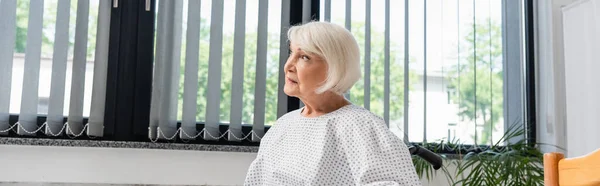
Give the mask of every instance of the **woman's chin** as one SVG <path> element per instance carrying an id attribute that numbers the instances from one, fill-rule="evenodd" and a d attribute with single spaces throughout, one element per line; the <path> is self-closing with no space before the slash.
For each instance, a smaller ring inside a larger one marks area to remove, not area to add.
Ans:
<path id="1" fill-rule="evenodd" d="M 289 96 L 293 97 L 297 97 L 298 93 L 298 90 L 292 87 L 290 87 L 286 86 L 285 88 L 284 86 L 284 93 Z"/>

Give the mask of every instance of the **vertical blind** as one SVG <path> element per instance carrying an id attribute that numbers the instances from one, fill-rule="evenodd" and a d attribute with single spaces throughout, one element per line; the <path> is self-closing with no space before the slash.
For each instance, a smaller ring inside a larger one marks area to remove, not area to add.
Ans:
<path id="1" fill-rule="evenodd" d="M 360 44 L 363 78 L 345 97 L 383 117 L 391 129 L 408 140 L 416 142 L 458 137 L 469 143 L 488 143 L 498 139 L 493 137 L 502 132 L 507 124 L 522 121 L 522 81 L 520 42 L 521 26 L 507 26 L 507 22 L 519 22 L 517 6 L 500 0 L 406 0 L 402 1 L 380 0 L 321 0 L 319 20 L 343 25 L 354 34 Z M 287 97 L 283 91 L 283 67 L 288 55 L 287 30 L 289 26 L 291 0 L 263 0 L 255 1 L 233 0 L 197 0 L 175 1 L 159 0 L 157 5 L 155 58 L 149 129 L 149 137 L 154 141 L 161 139 L 193 139 L 216 140 L 226 137 L 231 141 L 253 140 L 259 141 L 268 125 L 287 112 Z M 86 133 L 90 136 L 104 136 L 104 114 L 111 1 L 32 0 L 28 1 L 0 0 L 0 88 L 0 135 L 8 135 L 12 129 L 17 135 L 34 135 L 39 131 L 52 136 L 62 135 L 77 136 Z M 314 1 L 302 0 L 302 23 L 318 19 L 311 16 Z M 243 126 L 250 126 L 252 131 L 242 131 Z"/>
<path id="2" fill-rule="evenodd" d="M 214 0 L 210 1 L 191 0 L 187 1 L 176 1 L 158 0 L 155 62 L 149 136 L 152 141 L 163 139 L 171 140 L 177 137 L 184 140 L 196 139 L 200 137 L 205 140 L 218 140 L 225 137 L 230 141 L 240 141 L 244 140 L 259 141 L 265 132 L 266 114 L 272 111 L 279 117 L 287 111 L 286 99 L 281 88 L 273 93 L 268 92 L 274 88 L 269 86 L 282 86 L 279 72 L 281 60 L 285 62 L 287 53 L 284 49 L 287 45 L 285 33 L 287 28 L 286 23 L 289 19 L 289 0 L 278 1 L 260 0 L 256 2 L 248 2 L 243 0 L 229 1 Z M 227 17 L 225 8 L 234 8 L 233 21 Z M 242 132 L 242 125 L 252 125 L 250 132 Z M 278 100 L 273 107 L 266 103 L 267 99 Z M 273 9 L 280 9 L 281 15 L 271 15 Z M 272 37 L 273 27 L 281 38 Z M 225 125 L 229 128 L 224 133 L 220 130 L 221 125 Z M 251 105 L 250 118 L 244 118 L 248 110 Z M 225 23 L 234 22 L 233 29 Z M 197 130 L 197 125 L 203 126 L 202 130 Z M 185 46 L 185 52 L 182 52 L 181 46 Z M 271 17 L 277 16 L 280 22 Z M 181 37 L 185 31 L 185 39 Z"/>
<path id="3" fill-rule="evenodd" d="M 504 85 L 510 83 L 512 88 L 522 84 L 504 76 L 508 68 L 519 68 L 520 61 L 510 61 L 504 49 L 516 43 L 504 42 L 507 37 L 517 37 L 518 28 L 506 27 L 506 9 L 500 0 L 429 0 L 425 1 L 413 0 L 396 1 L 384 0 L 348 0 L 342 1 L 322 0 L 320 5 L 321 13 L 320 20 L 343 25 L 356 36 L 361 48 L 363 79 L 345 96 L 352 101 L 382 116 L 391 129 L 408 141 L 419 142 L 458 138 L 467 143 L 489 143 L 494 140 L 493 136 L 502 134 L 508 120 L 512 121 L 519 116 L 508 115 L 504 109 L 519 104 L 520 99 L 505 96 L 505 92 L 514 91 Z M 270 65 L 271 48 L 270 31 L 273 17 L 281 18 L 279 29 L 278 63 L 283 64 L 287 55 L 287 39 L 285 34 L 289 26 L 290 0 L 280 1 L 280 6 L 272 7 L 274 1 L 262 0 L 257 2 L 237 1 L 190 1 L 181 2 L 159 1 L 158 12 L 156 59 L 150 132 L 151 139 L 173 139 L 178 136 L 182 139 L 194 139 L 201 136 L 206 140 L 216 140 L 227 136 L 230 141 L 249 139 L 257 142 L 263 134 L 266 124 L 265 113 L 269 111 L 270 99 L 277 98 L 277 117 L 287 113 L 282 81 L 277 81 L 278 89 L 276 95 L 269 95 L 270 71 L 276 68 L 279 80 L 283 78 L 283 67 Z M 311 0 L 303 0 L 302 23 L 317 19 L 310 15 Z M 240 130 L 244 124 L 252 124 L 252 131 L 244 133 Z M 251 120 L 244 119 L 249 104 L 253 113 Z M 281 9 L 281 15 L 270 15 L 271 9 Z M 234 11 L 233 18 L 227 19 L 225 12 Z M 249 89 L 253 91 L 251 99 L 244 95 Z M 221 130 L 222 125 L 229 127 L 224 134 Z M 234 28 L 229 28 L 229 22 L 234 23 Z M 185 53 L 181 51 L 180 45 L 185 47 Z M 246 70 L 249 65 L 253 67 L 251 71 Z M 514 88 L 515 94 L 523 94 Z M 197 126 L 203 126 L 202 130 L 196 130 Z M 252 30 L 257 35 L 248 35 Z M 228 33 L 232 33 L 230 42 Z"/>
<path id="4" fill-rule="evenodd" d="M 507 115 L 504 111 L 508 106 L 517 112 L 520 98 L 504 96 L 506 91 L 515 96 L 521 94 L 519 86 L 523 83 L 505 78 L 506 69 L 520 69 L 521 60 L 511 59 L 516 53 L 507 54 L 504 50 L 507 46 L 520 46 L 516 43 L 506 42 L 506 38 L 519 38 L 519 27 L 506 27 L 508 11 L 501 0 L 428 0 L 424 1 L 416 0 L 393 1 L 387 0 L 355 0 L 337 1 L 323 0 L 321 4 L 321 20 L 343 25 L 354 34 L 361 48 L 363 77 L 347 96 L 354 103 L 362 106 L 378 114 L 389 124 L 391 129 L 407 141 L 418 142 L 459 139 L 462 143 L 478 144 L 496 142 L 504 132 L 507 123 L 516 121 L 517 115 Z M 346 7 L 342 9 L 333 9 L 330 7 Z M 523 74 L 512 74 L 520 78 Z M 512 56 L 508 60 L 505 56 Z"/>
<path id="5" fill-rule="evenodd" d="M 42 130 L 46 135 L 55 136 L 66 134 L 70 136 L 80 136 L 87 132 L 87 136 L 103 137 L 103 125 L 106 80 L 110 10 L 110 1 L 96 1 L 97 15 L 90 16 L 90 1 L 80 1 L 60 0 L 52 2 L 46 2 L 42 0 L 23 1 L 11 0 L 2 0 L 0 6 L 0 85 L 3 89 L 0 94 L 0 135 L 8 135 L 11 130 L 20 135 L 33 135 Z M 17 29 L 21 29 L 19 23 L 18 11 L 26 11 L 27 19 L 24 61 L 20 61 L 20 54 L 15 54 L 16 43 L 23 43 L 18 36 Z M 89 115 L 88 124 L 84 124 L 84 104 L 86 95 L 91 94 Z M 86 73 L 93 70 L 93 76 L 92 92 L 86 92 Z M 52 50 L 51 59 L 42 55 L 42 50 L 49 51 L 42 46 L 49 44 L 44 40 L 51 40 Z M 45 111 L 38 110 L 47 106 L 47 116 L 42 125 L 38 123 L 40 113 Z M 48 88 L 49 94 L 47 103 L 43 102 L 39 95 Z M 51 74 L 48 83 L 40 77 L 42 73 Z M 18 3 L 28 3 L 28 9 L 18 9 Z M 23 66 L 23 75 L 15 77 L 17 69 Z M 9 123 L 12 114 L 19 118 L 16 123 Z M 55 8 L 57 14 L 51 15 L 44 12 Z M 95 58 L 92 62 L 87 59 L 91 52 Z M 21 92 L 15 97 L 11 97 L 11 92 Z M 69 54 L 69 45 L 73 45 L 72 55 Z M 95 42 L 94 47 L 90 47 L 90 38 Z M 16 104 L 10 100 L 19 99 L 20 105 Z M 95 25 L 96 30 L 90 30 L 90 25 Z M 70 22 L 71 17 L 75 17 L 75 23 Z M 47 33 L 47 26 L 54 29 Z M 96 51 L 89 51 L 88 48 L 94 48 Z M 73 16 L 71 12 L 77 10 Z M 70 30 L 74 24 L 74 31 Z M 98 19 L 89 19 L 96 16 Z M 50 18 L 45 16 L 55 16 Z M 65 96 L 67 91 L 69 96 Z"/>

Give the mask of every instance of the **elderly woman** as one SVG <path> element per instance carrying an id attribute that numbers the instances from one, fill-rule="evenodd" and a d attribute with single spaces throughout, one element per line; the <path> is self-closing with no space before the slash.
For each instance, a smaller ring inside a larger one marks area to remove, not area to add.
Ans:
<path id="1" fill-rule="evenodd" d="M 313 22 L 290 28 L 288 32 L 291 53 L 285 65 L 285 84 L 284 91 L 287 95 L 299 98 L 306 106 L 282 116 L 263 138 L 257 157 L 250 166 L 244 185 L 421 185 L 418 178 L 407 147 L 399 138 L 389 131 L 383 119 L 360 106 L 354 105 L 344 98 L 343 94 L 348 91 L 360 78 L 360 57 L 358 44 L 350 32 L 341 26 L 324 22 Z"/>

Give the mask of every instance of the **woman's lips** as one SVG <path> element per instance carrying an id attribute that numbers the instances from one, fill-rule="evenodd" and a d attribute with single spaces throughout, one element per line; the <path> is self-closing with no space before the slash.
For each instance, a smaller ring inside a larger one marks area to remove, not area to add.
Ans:
<path id="1" fill-rule="evenodd" d="M 294 81 L 294 80 L 290 78 L 286 78 L 289 83 L 292 83 L 297 84 L 297 81 Z"/>

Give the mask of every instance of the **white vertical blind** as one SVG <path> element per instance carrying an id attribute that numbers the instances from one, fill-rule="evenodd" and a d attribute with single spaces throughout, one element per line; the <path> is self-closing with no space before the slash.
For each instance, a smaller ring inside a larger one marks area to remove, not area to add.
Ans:
<path id="1" fill-rule="evenodd" d="M 41 54 L 42 34 L 44 4 L 43 0 L 30 0 L 29 17 L 27 33 L 26 51 L 24 67 L 23 85 L 21 103 L 21 109 L 19 115 L 19 123 L 21 127 L 17 128 L 17 133 L 21 135 L 35 135 L 35 133 L 31 133 L 38 128 L 37 124 L 38 90 L 39 83 L 40 63 Z"/>
<path id="2" fill-rule="evenodd" d="M 102 137 L 104 133 L 104 116 L 105 106 L 107 75 L 109 43 L 110 25 L 111 3 L 110 1 L 103 0 L 99 3 L 97 32 L 96 39 L 96 47 L 94 63 L 94 70 L 91 105 L 88 123 L 89 124 L 87 134 L 90 136 Z"/>
<path id="3" fill-rule="evenodd" d="M 222 56 L 223 38 L 223 21 L 224 1 L 212 1 L 210 35 L 210 45 L 209 62 L 208 83 L 206 115 L 205 129 L 204 140 L 217 140 L 217 138 L 220 134 L 219 130 L 220 120 L 221 88 L 220 89 L 221 82 Z"/>
<path id="4" fill-rule="evenodd" d="M 85 80 L 85 73 L 87 60 L 86 55 L 87 57 L 88 29 L 89 1 L 77 1 L 77 13 L 75 37 L 74 50 L 73 66 L 71 86 L 71 95 L 69 112 L 67 133 L 71 135 L 80 133 L 83 128 L 83 104 Z"/>
<path id="5" fill-rule="evenodd" d="M 325 5 L 324 10 L 324 20 L 327 22 L 331 22 L 331 0 L 325 0 L 324 7 Z"/>
<path id="6" fill-rule="evenodd" d="M 56 18 L 55 37 L 54 49 L 52 65 L 52 69 L 51 86 L 48 109 L 47 124 L 45 133 L 48 135 L 56 135 L 60 134 L 63 124 L 64 117 L 63 115 L 65 91 L 65 82 L 67 65 L 68 55 L 69 34 L 70 0 L 59 0 L 58 5 Z"/>
<path id="7" fill-rule="evenodd" d="M 0 86 L 4 90 L 0 92 L 0 131 L 6 130 L 10 127 L 9 118 L 10 100 L 12 76 L 14 46 L 16 35 L 16 11 L 17 5 L 16 1 L 6 1 L 4 0 L 0 2 Z M 9 132 L 0 132 L 0 135 L 5 135 Z"/>
<path id="8" fill-rule="evenodd" d="M 288 56 L 289 46 L 288 41 L 287 34 L 290 24 L 289 25 L 290 13 L 290 8 L 291 0 L 282 0 L 281 7 L 281 16 L 280 39 L 280 49 L 279 58 L 280 62 L 279 68 L 278 95 L 278 110 L 277 114 L 278 118 L 282 116 L 287 112 L 288 104 L 287 99 L 288 101 L 288 96 L 283 92 L 283 88 L 285 84 L 285 74 L 280 72 L 284 72 L 284 64 L 286 63 Z"/>
<path id="9" fill-rule="evenodd" d="M 352 9 L 351 4 L 352 0 L 346 0 L 345 7 L 345 17 L 344 21 L 345 27 L 347 30 L 351 31 L 352 19 Z M 350 91 L 349 91 L 343 96 L 347 99 L 350 99 Z"/>
<path id="10" fill-rule="evenodd" d="M 177 93 L 179 85 L 179 77 L 181 42 L 182 18 L 182 11 L 183 5 L 181 1 L 164 1 L 159 1 L 158 16 L 157 25 L 158 23 L 157 36 L 155 68 L 150 117 L 150 135 L 151 139 L 161 138 L 171 139 L 175 137 L 177 129 Z"/>
<path id="11" fill-rule="evenodd" d="M 346 0 L 345 9 L 345 28 L 349 30 L 351 30 L 351 24 L 352 18 L 351 20 L 352 11 L 351 4 L 352 0 Z"/>
<path id="12" fill-rule="evenodd" d="M 384 21 L 385 26 L 384 37 L 384 120 L 389 128 L 390 118 L 390 0 L 385 0 Z"/>
<path id="13" fill-rule="evenodd" d="M 259 0 L 258 30 L 257 50 L 256 73 L 256 78 L 255 85 L 256 87 L 254 113 L 255 113 L 253 127 L 253 131 L 259 136 L 264 136 L 264 129 L 265 115 L 262 113 L 265 113 L 266 76 L 267 60 L 267 51 L 268 13 L 268 0 Z M 252 141 L 259 141 L 259 137 L 253 136 Z"/>
<path id="14" fill-rule="evenodd" d="M 197 106 L 198 82 L 199 56 L 200 28 L 201 21 L 200 17 L 201 5 L 201 0 L 189 0 L 188 20 L 186 40 L 185 69 L 183 104 L 181 131 L 180 138 L 185 139 L 190 139 L 197 134 L 196 125 Z"/>
<path id="15" fill-rule="evenodd" d="M 405 17 L 404 24 L 404 90 L 403 88 L 404 96 L 404 103 L 403 107 L 404 111 L 403 116 L 404 114 L 403 129 L 405 134 L 404 136 L 404 141 L 408 142 L 410 140 L 406 134 L 409 130 L 409 106 L 408 108 L 409 100 L 409 58 L 410 60 L 409 53 L 409 28 L 410 24 L 409 17 L 409 0 L 405 0 L 404 8 L 404 19 Z"/>
<path id="16" fill-rule="evenodd" d="M 423 84 L 423 114 L 424 112 L 423 119 L 423 143 L 427 142 L 427 82 L 428 78 L 427 73 L 427 1 L 423 1 L 424 5 L 423 12 L 424 12 L 423 17 L 423 23 L 424 21 L 423 28 L 424 26 L 423 33 Z"/>
<path id="17" fill-rule="evenodd" d="M 489 28 L 488 36 L 489 40 L 488 45 L 489 52 L 488 50 L 489 62 L 489 77 L 493 76 L 494 61 L 493 60 L 492 51 L 491 51 L 493 47 L 492 42 L 493 44 L 492 35 L 492 4 L 493 0 L 489 0 L 488 9 L 488 30 Z M 493 78 L 488 78 L 490 79 L 489 84 L 491 91 L 489 92 L 490 94 L 490 101 L 491 105 L 497 104 L 496 103 L 494 99 L 493 82 Z M 489 129 L 490 137 L 490 143 L 494 143 L 493 137 L 494 125 L 495 124 L 490 122 L 489 125 L 490 125 Z M 493 107 L 490 107 L 490 112 L 494 114 L 494 110 Z M 496 118 L 492 115 L 490 117 L 492 121 Z"/>
<path id="18" fill-rule="evenodd" d="M 90 17 L 96 16 L 90 14 L 90 1 L 77 1 L 77 15 L 69 14 L 76 7 L 71 7 L 71 0 L 60 0 L 48 3 L 42 0 L 36 0 L 30 1 L 27 7 L 17 6 L 17 1 L 0 1 L 0 86 L 7 88 L 0 93 L 0 134 L 7 135 L 9 131 L 16 130 L 18 135 L 36 135 L 37 132 L 42 131 L 49 136 L 58 136 L 63 134 L 69 124 L 72 131 L 67 134 L 78 136 L 83 135 L 85 127 L 83 114 L 85 76 L 88 51 L 88 44 Z M 104 8 L 99 8 L 98 37 L 94 77 L 93 87 L 96 93 L 94 97 L 95 103 L 91 104 L 91 116 L 98 118 L 96 124 L 98 130 L 94 136 L 101 136 L 103 132 L 104 100 L 106 77 L 106 63 L 108 55 L 108 43 L 110 7 L 110 2 L 99 1 Z M 19 28 L 16 24 L 17 19 L 23 19 L 16 16 L 17 11 L 27 12 L 27 35 L 19 40 L 15 37 Z M 13 64 L 23 65 L 23 71 L 22 82 L 15 83 L 12 78 Z M 64 123 L 65 99 L 65 91 L 71 87 L 68 123 Z M 16 88 L 17 93 L 21 92 L 21 97 L 14 98 L 21 102 L 19 111 L 15 111 L 18 105 L 10 105 L 10 92 Z M 16 52 L 24 52 L 25 56 L 23 64 L 19 59 L 21 54 L 13 55 L 15 51 L 15 43 L 25 42 L 25 50 Z M 56 7 L 56 14 L 49 18 L 44 19 L 44 10 Z M 38 123 L 40 113 L 45 114 L 45 109 L 39 109 L 47 106 L 48 110 L 44 124 Z M 42 52 L 49 43 L 52 48 L 51 59 L 46 53 L 42 57 Z M 73 24 L 75 29 L 75 41 L 71 44 L 69 29 Z M 39 97 L 44 95 L 45 90 L 49 92 L 48 103 L 38 101 Z M 71 58 L 73 61 L 73 73 L 70 77 L 67 73 L 67 68 Z M 14 123 L 9 123 L 8 119 L 11 112 L 18 117 L 18 121 Z M 42 72 L 51 76 L 47 82 L 39 79 Z M 74 44 L 73 56 L 69 56 L 69 45 Z M 76 16 L 76 23 L 70 22 L 72 16 Z M 52 29 L 42 30 L 49 25 Z M 92 20 L 91 25 L 98 20 Z M 51 62 L 52 65 L 45 65 Z M 102 97 L 99 101 L 100 93 Z"/>
<path id="19" fill-rule="evenodd" d="M 259 141 L 264 134 L 267 117 L 267 95 L 271 90 L 272 82 L 266 80 L 274 73 L 269 68 L 273 59 L 269 41 L 269 0 L 260 0 L 256 9 L 245 0 L 229 1 L 212 0 L 210 6 L 200 7 L 200 0 L 189 1 L 186 11 L 185 7 L 172 1 L 159 1 L 157 20 L 157 46 L 154 72 L 150 127 L 149 136 L 153 142 L 161 139 L 172 140 L 178 135 L 180 139 L 191 140 L 200 137 L 205 140 L 218 140 L 227 136 L 228 141 L 240 141 L 244 140 Z M 287 47 L 286 31 L 289 19 L 289 1 L 282 1 L 281 30 L 281 48 Z M 179 63 L 175 62 L 182 60 L 178 55 L 181 51 L 173 47 L 179 44 L 181 27 L 186 28 L 184 61 L 180 64 L 186 69 L 182 73 L 174 70 Z M 224 6 L 231 6 L 230 2 L 235 4 L 235 25 L 230 28 L 224 25 L 224 19 L 231 19 L 224 14 Z M 279 89 L 279 100 L 276 107 L 278 116 L 287 113 L 287 96 Z M 178 101 L 182 102 L 181 127 L 177 128 L 177 113 L 173 112 L 177 106 L 169 106 Z M 246 67 L 255 65 L 257 69 L 248 76 L 256 76 L 251 80 L 245 79 Z M 287 60 L 287 50 L 281 49 L 279 55 L 280 64 Z M 244 122 L 252 122 L 252 131 L 244 133 L 242 129 Z M 247 43 L 246 38 L 256 32 L 257 43 Z M 223 95 L 231 97 L 231 103 L 221 101 Z M 203 131 L 196 131 L 197 123 L 204 123 Z M 245 94 L 250 87 L 252 97 L 249 102 Z M 221 130 L 223 124 L 228 124 L 229 129 L 224 134 Z M 210 26 L 203 26 L 206 17 L 210 17 Z M 206 70 L 205 80 L 196 73 Z M 168 90 L 180 91 L 180 97 L 171 97 L 177 93 Z M 177 17 L 187 11 L 187 19 Z M 248 102 L 254 105 L 253 109 L 245 108 Z M 204 120 L 198 120 L 198 116 L 204 111 Z M 248 111 L 251 113 L 249 121 L 244 120 Z M 181 77 L 184 81 L 181 85 L 175 80 Z M 257 12 L 249 17 L 246 12 Z M 228 116 L 229 121 L 222 121 L 224 116 Z M 256 20 L 255 24 L 249 23 L 248 20 Z M 253 44 L 256 44 L 256 48 L 249 51 Z M 253 29 L 247 29 L 248 26 L 257 26 Z M 206 89 L 206 94 L 197 89 Z M 205 106 L 198 111 L 198 105 Z M 203 64 L 207 57 L 207 67 Z M 231 76 L 230 81 L 223 76 Z M 199 79 L 207 82 L 201 84 Z M 233 47 L 227 44 L 232 41 Z M 280 88 L 283 81 L 279 80 Z M 225 92 L 222 88 L 229 88 Z M 233 38 L 228 34 L 233 33 Z"/>
<path id="20" fill-rule="evenodd" d="M 311 20 L 311 0 L 303 0 L 302 15 L 302 22 L 305 23 L 312 21 Z"/>
<path id="21" fill-rule="evenodd" d="M 473 86 L 474 94 L 473 98 L 475 105 L 474 103 L 474 107 L 473 118 L 478 118 L 477 117 L 478 113 L 477 112 L 477 73 L 476 74 L 477 68 L 477 55 L 478 57 L 477 48 L 477 34 L 473 34 L 473 63 L 473 67 L 475 70 L 473 73 L 473 82 L 474 80 Z M 472 11 L 473 15 L 472 20 L 473 18 L 472 26 L 473 32 L 476 33 L 476 28 L 477 30 L 476 23 L 476 0 L 473 0 L 473 6 Z M 479 133 L 477 130 L 478 128 L 477 119 L 473 120 L 474 127 L 474 133 L 475 143 L 477 143 L 479 137 Z"/>
<path id="22" fill-rule="evenodd" d="M 303 0 L 302 9 L 302 22 L 303 24 L 307 23 L 311 21 L 311 0 Z M 301 101 L 300 100 L 299 106 L 300 108 L 304 107 L 304 103 Z"/>
<path id="23" fill-rule="evenodd" d="M 487 36 L 471 35 L 466 32 L 479 32 L 481 27 L 476 26 L 476 14 L 471 15 L 470 6 L 475 7 L 475 1 L 457 1 L 456 14 L 459 20 L 456 24 L 443 21 L 444 11 L 439 12 L 436 8 L 449 9 L 452 15 L 455 7 L 444 7 L 442 1 L 404 1 L 404 21 L 400 27 L 394 25 L 390 0 L 376 1 L 366 0 L 364 8 L 352 10 L 352 0 L 346 0 L 345 11 L 339 15 L 331 15 L 331 0 L 325 0 L 323 16 L 327 22 L 333 19 L 344 20 L 345 27 L 350 30 L 352 26 L 352 21 L 356 22 L 354 33 L 357 37 L 364 36 L 364 76 L 364 89 L 352 92 L 365 95 L 360 99 L 366 108 L 382 113 L 386 122 L 404 123 L 403 132 L 409 133 L 409 124 L 413 124 L 413 132 L 419 130 L 413 140 L 418 140 L 429 141 L 434 140 L 426 137 L 438 132 L 426 131 L 432 126 L 456 124 L 448 119 L 431 118 L 432 104 L 447 104 L 440 107 L 459 108 L 462 101 L 468 101 L 464 93 L 458 93 L 458 105 L 449 100 L 439 101 L 440 93 L 434 91 L 443 91 L 443 99 L 455 99 L 447 89 L 445 82 L 458 79 L 459 84 L 452 84 L 453 88 L 461 89 L 467 86 L 476 94 L 480 93 L 480 75 L 463 67 L 470 65 L 477 67 L 475 53 L 481 53 L 480 44 L 476 43 Z M 217 140 L 226 135 L 219 129 L 222 124 L 229 124 L 228 139 L 232 141 L 242 140 L 242 125 L 248 113 L 253 113 L 250 117 L 252 121 L 253 141 L 258 141 L 264 132 L 266 104 L 268 81 L 267 77 L 271 73 L 268 30 L 269 26 L 268 0 L 258 0 L 258 16 L 246 16 L 246 11 L 257 11 L 253 8 L 246 9 L 246 1 L 223 1 L 213 0 L 211 4 L 210 27 L 208 46 L 207 95 L 198 92 L 198 76 L 194 72 L 201 70 L 197 63 L 204 52 L 197 41 L 202 40 L 198 4 L 190 1 L 187 30 L 183 101 L 182 128 L 176 129 L 176 120 L 170 120 L 168 126 L 171 134 L 188 130 L 195 131 L 195 122 L 205 122 L 204 130 L 199 133 L 190 132 L 190 134 L 203 135 L 204 140 Z M 287 112 L 287 97 L 283 92 L 283 65 L 286 61 L 288 44 L 286 34 L 288 28 L 290 1 L 282 1 L 282 13 L 281 28 L 278 107 L 277 115 L 281 116 Z M 254 75 L 254 100 L 248 101 L 244 95 L 248 80 L 244 79 L 245 67 L 256 62 L 256 71 L 249 72 Z M 442 70 L 441 75 L 438 71 L 439 65 L 446 58 L 457 61 L 450 66 L 460 66 L 456 76 L 450 77 Z M 222 21 L 230 18 L 224 14 L 224 6 L 230 6 L 231 2 L 235 2 L 235 27 L 224 26 Z M 245 21 L 257 19 L 257 43 L 246 42 L 246 28 L 256 26 Z M 444 50 L 440 52 L 432 50 L 444 47 L 433 47 L 432 41 L 440 40 L 441 45 L 448 45 L 453 42 L 459 53 L 446 54 Z M 302 0 L 302 23 L 310 21 L 311 0 Z M 445 41 L 445 33 L 431 34 L 438 23 L 445 29 L 447 24 L 452 26 L 448 33 L 454 41 Z M 174 81 L 176 72 L 168 76 L 160 75 L 166 79 L 154 80 L 163 86 Z M 196 110 L 194 103 L 198 102 L 197 95 L 207 100 L 204 110 Z M 161 97 L 157 103 L 175 103 L 174 93 L 166 97 Z M 463 123 L 474 123 L 483 113 L 473 113 L 474 119 L 458 119 Z M 365 10 L 365 19 L 352 20 L 352 11 L 359 13 Z M 158 48 L 162 47 L 160 34 L 162 21 L 171 21 L 159 16 L 159 25 Z M 256 53 L 249 57 L 245 55 L 249 50 L 246 45 L 254 46 L 256 44 Z M 385 4 L 383 13 L 372 11 L 372 6 L 382 6 L 377 3 Z M 400 30 L 400 35 L 392 37 L 394 27 L 404 29 L 404 34 Z M 205 121 L 195 121 L 199 112 L 205 112 Z M 171 51 L 168 58 L 175 62 L 180 59 L 174 57 L 178 52 Z M 393 104 L 394 99 L 404 99 L 403 105 L 397 106 Z M 168 68 L 172 70 L 177 67 L 167 67 L 157 62 L 156 68 Z M 468 96 L 476 103 L 482 102 L 480 97 Z M 473 79 L 474 84 L 466 84 L 464 79 Z M 252 109 L 246 108 L 248 102 L 255 105 Z M 186 136 L 180 135 L 181 138 L 190 139 L 195 135 Z M 392 96 L 393 91 L 403 92 L 396 94 L 401 96 Z M 393 40 L 401 40 L 403 34 L 404 44 Z M 402 80 L 394 84 L 391 79 Z M 467 5 L 466 12 L 459 12 Z M 179 28 L 179 24 L 168 23 Z M 226 43 L 233 42 L 233 48 Z M 256 61 L 246 61 L 255 57 Z M 172 107 L 162 111 L 172 111 Z M 157 54 L 157 60 L 162 54 Z M 384 85 L 378 85 L 382 80 Z M 170 37 L 178 32 L 174 31 Z M 231 95 L 231 102 L 227 100 Z M 489 71 L 495 71 L 490 67 Z"/>
<path id="24" fill-rule="evenodd" d="M 245 57 L 246 16 L 246 0 L 236 0 L 235 19 L 235 24 L 233 60 L 231 96 L 231 107 L 229 131 L 229 141 L 239 141 L 242 136 L 242 127 L 243 93 L 244 86 L 243 85 Z"/>
<path id="25" fill-rule="evenodd" d="M 371 97 L 370 95 L 371 91 L 371 87 L 370 83 L 371 79 L 371 72 L 370 74 L 371 66 L 371 0 L 366 0 L 365 11 L 365 40 L 364 53 L 365 51 L 364 58 L 364 107 L 369 110 L 370 110 L 370 103 Z"/>

